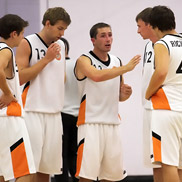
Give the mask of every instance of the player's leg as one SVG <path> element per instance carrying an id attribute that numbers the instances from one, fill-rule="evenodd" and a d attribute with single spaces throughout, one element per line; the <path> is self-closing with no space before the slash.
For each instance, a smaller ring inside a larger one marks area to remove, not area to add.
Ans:
<path id="1" fill-rule="evenodd" d="M 180 182 L 182 182 L 182 169 L 178 169 L 178 173 L 180 180 Z"/>
<path id="2" fill-rule="evenodd" d="M 5 182 L 4 177 L 2 176 L 0 176 L 0 182 Z M 7 180 L 6 182 L 8 182 Z"/>
<path id="3" fill-rule="evenodd" d="M 153 176 L 154 182 L 163 182 L 162 168 L 153 168 Z"/>
<path id="4" fill-rule="evenodd" d="M 15 180 L 17 182 L 36 182 L 35 174 L 29 174 L 31 175 L 27 175 L 20 177 Z"/>
<path id="5" fill-rule="evenodd" d="M 49 182 L 49 174 L 39 173 L 39 171 L 36 175 L 36 182 Z"/>
<path id="6" fill-rule="evenodd" d="M 178 174 L 178 170 L 176 166 L 172 166 L 164 164 L 162 164 L 162 168 L 163 180 L 166 182 L 180 182 L 179 176 Z"/>

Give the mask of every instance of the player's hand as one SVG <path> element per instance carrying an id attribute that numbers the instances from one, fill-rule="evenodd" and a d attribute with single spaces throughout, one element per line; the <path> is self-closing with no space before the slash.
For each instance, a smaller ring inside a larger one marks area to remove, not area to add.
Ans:
<path id="1" fill-rule="evenodd" d="M 141 58 L 141 56 L 139 55 L 134 56 L 131 60 L 130 60 L 126 66 L 127 70 L 130 71 L 134 69 L 136 65 L 140 62 Z"/>
<path id="2" fill-rule="evenodd" d="M 128 99 L 131 95 L 132 94 L 132 90 L 131 86 L 130 86 L 126 84 L 122 84 L 120 87 L 120 101 L 124 101 Z"/>
<path id="3" fill-rule="evenodd" d="M 8 106 L 11 102 L 17 102 L 17 101 L 13 95 L 11 94 L 7 95 L 3 94 L 0 98 L 0 109 L 1 109 Z"/>
<path id="4" fill-rule="evenodd" d="M 53 61 L 56 57 L 57 59 L 59 54 L 60 57 L 60 52 L 61 48 L 57 43 L 53 43 L 48 47 L 45 57 L 48 62 L 49 62 Z"/>

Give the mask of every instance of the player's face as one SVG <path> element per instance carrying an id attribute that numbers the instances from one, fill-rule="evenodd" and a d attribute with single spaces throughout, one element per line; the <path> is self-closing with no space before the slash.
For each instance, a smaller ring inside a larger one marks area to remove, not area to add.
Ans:
<path id="1" fill-rule="evenodd" d="M 64 33 L 68 26 L 64 21 L 60 20 L 54 25 L 49 25 L 49 31 L 50 35 L 49 36 L 51 37 L 52 41 L 56 41 L 60 39 L 64 34 Z"/>
<path id="2" fill-rule="evenodd" d="M 101 51 L 108 52 L 111 50 L 112 40 L 113 42 L 112 32 L 110 27 L 103 27 L 105 28 L 100 28 L 99 27 L 98 32 L 95 39 L 94 37 L 92 40 L 95 50 L 96 49 L 97 49 Z"/>
<path id="3" fill-rule="evenodd" d="M 17 47 L 20 43 L 21 41 L 24 37 L 24 28 L 20 33 L 18 36 L 17 32 L 14 32 L 14 36 L 16 39 L 15 47 Z"/>
<path id="4" fill-rule="evenodd" d="M 140 19 L 139 19 L 137 23 L 137 28 L 138 26 L 137 33 L 139 33 L 142 37 L 144 39 L 149 39 L 151 37 L 151 33 L 152 33 L 150 24 L 146 23 Z"/>

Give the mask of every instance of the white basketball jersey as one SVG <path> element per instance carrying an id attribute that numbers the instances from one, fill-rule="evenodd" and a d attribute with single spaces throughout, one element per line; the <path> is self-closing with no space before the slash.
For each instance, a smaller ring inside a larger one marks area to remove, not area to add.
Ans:
<path id="1" fill-rule="evenodd" d="M 162 44 L 168 49 L 170 57 L 170 62 L 168 72 L 164 82 L 161 88 L 152 96 L 150 102 L 151 100 L 150 108 L 153 109 L 164 109 L 176 111 L 182 111 L 182 35 L 178 34 L 179 35 L 174 35 L 170 34 L 163 37 L 163 38 L 156 42 L 156 44 Z"/>
<path id="2" fill-rule="evenodd" d="M 13 71 L 13 77 L 11 78 L 6 78 L 6 81 L 9 88 L 11 92 L 17 100 L 17 102 L 12 102 L 6 107 L 2 109 L 0 109 L 0 116 L 22 116 L 23 114 L 23 109 L 22 105 L 21 94 L 19 80 L 18 69 L 16 65 L 13 50 L 6 44 L 1 42 L 0 45 L 0 52 L 3 49 L 9 49 L 12 53 L 13 68 L 12 73 Z M 2 95 L 2 91 L 0 89 L 0 96 Z"/>
<path id="3" fill-rule="evenodd" d="M 44 69 L 38 74 L 34 80 L 32 80 L 26 84 L 22 95 L 25 111 L 30 111 L 48 113 L 54 113 L 59 112 L 62 110 L 64 99 L 64 87 L 65 65 L 65 49 L 64 44 L 61 40 L 55 41 L 60 45 L 61 49 L 61 60 L 54 59 L 52 62 L 48 63 Z M 31 50 L 30 62 L 30 66 L 32 66 L 37 63 L 40 59 L 44 57 L 48 48 L 44 41 L 40 38 L 38 34 L 34 34 L 26 37 L 25 39 L 29 42 Z"/>
<path id="4" fill-rule="evenodd" d="M 154 50 L 152 41 L 150 41 L 146 44 L 145 48 L 143 62 L 142 79 L 142 104 L 144 107 L 145 108 L 147 104 L 148 101 L 149 103 L 149 101 L 145 99 L 145 94 L 149 84 L 151 78 L 155 68 L 154 57 Z"/>
<path id="5" fill-rule="evenodd" d="M 78 80 L 78 86 L 80 93 L 80 98 L 82 98 L 79 112 L 77 125 L 80 125 L 86 123 L 91 123 L 112 124 L 119 124 L 120 122 L 119 116 L 118 113 L 119 95 L 120 85 L 120 76 L 117 77 L 109 80 L 108 80 L 100 82 L 96 82 L 86 77 L 82 80 Z M 109 65 L 105 65 L 91 50 L 89 53 L 84 56 L 86 56 L 91 60 L 91 64 L 99 70 L 106 69 L 108 69 L 121 66 L 121 61 L 116 57 L 112 55 L 108 54 L 109 61 L 110 61 Z"/>
<path id="6" fill-rule="evenodd" d="M 78 92 L 78 88 L 77 81 L 75 77 L 74 72 L 75 60 L 66 59 L 66 77 L 65 90 L 64 105 L 62 111 L 64 113 L 72 115 L 76 117 L 78 116 L 79 109 L 80 103 L 79 95 Z"/>

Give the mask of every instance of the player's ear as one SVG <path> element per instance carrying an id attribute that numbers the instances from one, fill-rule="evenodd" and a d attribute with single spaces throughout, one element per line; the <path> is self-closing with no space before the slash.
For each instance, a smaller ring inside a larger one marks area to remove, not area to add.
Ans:
<path id="1" fill-rule="evenodd" d="M 13 38 L 16 36 L 17 36 L 17 32 L 15 31 L 14 31 L 10 33 L 10 37 Z"/>
<path id="2" fill-rule="evenodd" d="M 45 26 L 48 26 L 48 28 L 51 24 L 49 20 L 48 20 L 45 22 Z"/>
<path id="3" fill-rule="evenodd" d="M 95 42 L 95 38 L 91 38 L 91 42 L 93 43 L 93 46 Z"/>

